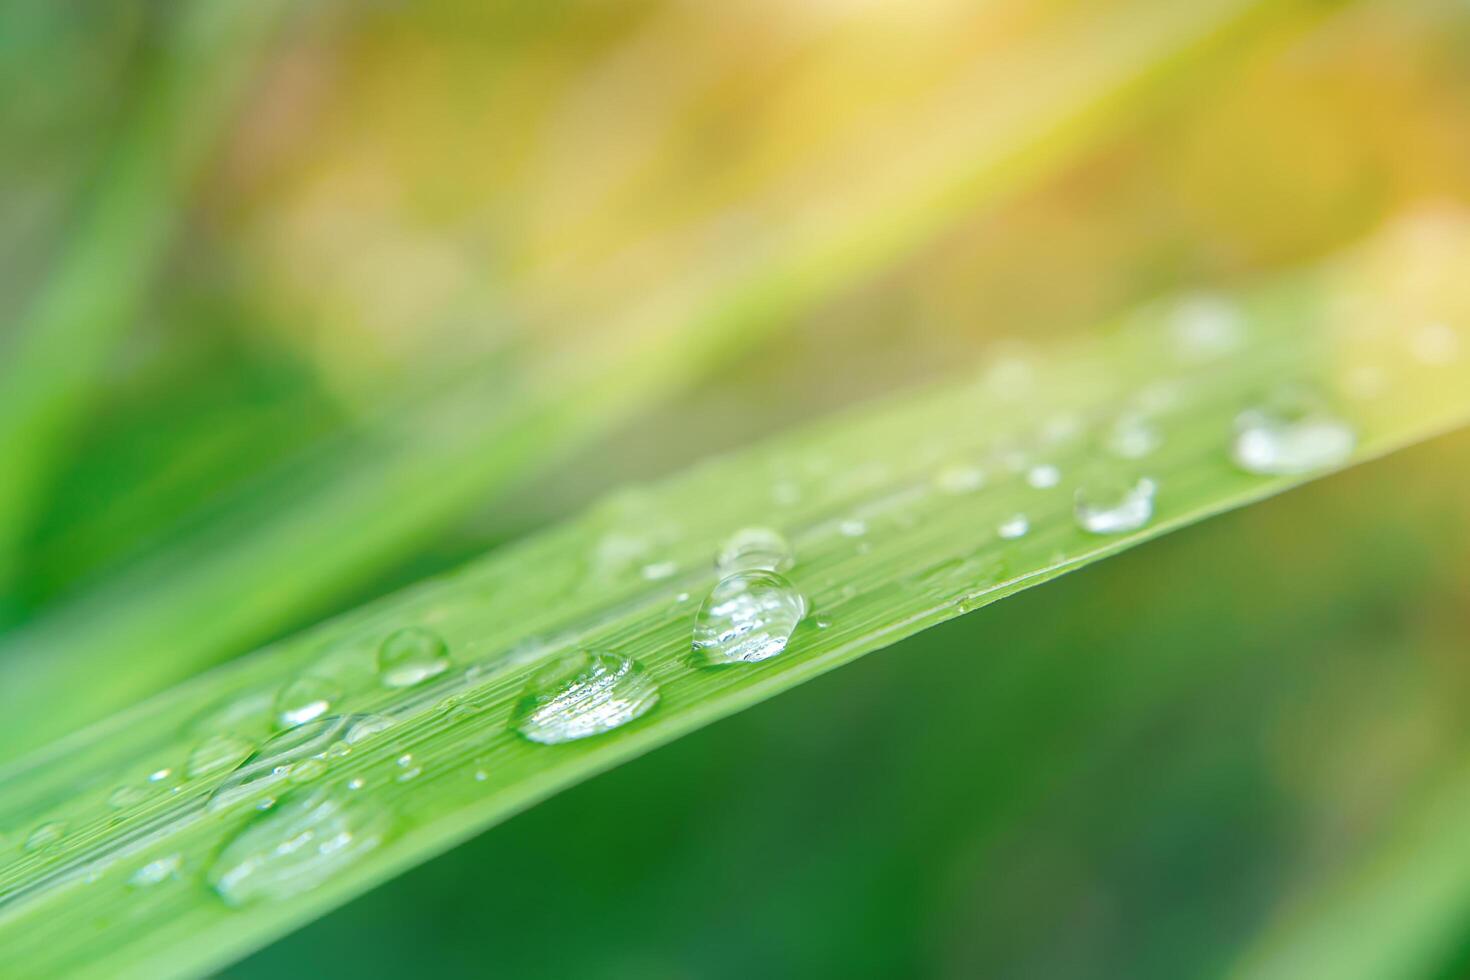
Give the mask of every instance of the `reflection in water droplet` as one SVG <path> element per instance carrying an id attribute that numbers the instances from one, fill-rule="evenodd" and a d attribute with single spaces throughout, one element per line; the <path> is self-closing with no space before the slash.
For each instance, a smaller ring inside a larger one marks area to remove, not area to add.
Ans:
<path id="1" fill-rule="evenodd" d="M 314 677 L 304 677 L 292 682 L 282 689 L 276 700 L 275 709 L 277 720 L 284 727 L 298 726 L 323 716 L 331 707 L 332 703 L 340 697 L 340 691 L 334 683 L 324 678 Z"/>
<path id="2" fill-rule="evenodd" d="M 717 584 L 696 615 L 693 633 L 693 648 L 698 662 L 707 665 L 759 662 L 782 653 L 795 629 L 806 613 L 806 599 L 783 577 L 772 572 L 750 571 L 728 576 Z"/>
<path id="3" fill-rule="evenodd" d="M 377 667 L 382 685 L 392 688 L 410 687 L 441 673 L 450 665 L 447 646 L 443 639 L 431 631 L 420 627 L 407 627 L 390 634 L 383 642 L 378 652 Z"/>
<path id="4" fill-rule="evenodd" d="M 794 556 L 787 540 L 777 531 L 767 527 L 753 526 L 740 529 L 730 536 L 722 547 L 716 560 L 716 566 L 722 573 L 758 569 L 773 571 L 782 571 L 791 567 L 794 562 Z"/>
<path id="5" fill-rule="evenodd" d="M 249 740 L 235 735 L 215 735 L 199 744 L 190 755 L 186 764 L 186 772 L 188 776 L 195 778 L 234 768 L 254 751 L 255 745 Z"/>
<path id="6" fill-rule="evenodd" d="M 56 844 L 65 837 L 66 825 L 59 821 L 52 821 L 41 825 L 35 828 L 26 839 L 23 846 L 26 851 L 35 851 Z"/>
<path id="7" fill-rule="evenodd" d="M 1136 482 L 1118 481 L 1096 481 L 1079 488 L 1075 496 L 1074 512 L 1078 525 L 1090 533 L 1106 535 L 1129 532 L 1141 528 L 1152 518 L 1156 485 L 1149 478 L 1140 478 Z"/>
<path id="8" fill-rule="evenodd" d="M 225 846 L 208 871 L 209 884 L 228 905 L 239 907 L 261 900 L 285 900 L 312 889 L 354 863 L 385 840 L 392 824 L 388 812 L 365 797 L 354 797 L 324 789 L 297 791 L 283 799 L 278 807 L 254 819 Z"/>
<path id="9" fill-rule="evenodd" d="M 960 495 L 973 492 L 982 488 L 986 479 L 984 471 L 978 466 L 957 464 L 944 467 L 935 474 L 934 482 L 940 491 L 953 495 Z"/>
<path id="10" fill-rule="evenodd" d="M 138 888 L 151 887 L 177 877 L 182 864 L 182 854 L 175 853 L 155 860 L 139 868 L 128 880 L 129 885 Z"/>
<path id="11" fill-rule="evenodd" d="M 1144 415 L 1132 411 L 1119 416 L 1109 428 L 1104 441 L 1106 449 L 1114 455 L 1124 459 L 1139 459 L 1154 453 L 1162 443 L 1162 437 L 1156 426 Z"/>
<path id="12" fill-rule="evenodd" d="M 654 707 L 660 698 L 657 686 L 641 665 L 631 659 L 608 653 L 575 651 L 559 657 L 534 674 L 512 714 L 511 727 L 528 740 L 542 744 L 559 744 L 608 732 L 642 716 Z"/>
<path id="13" fill-rule="evenodd" d="M 209 800 L 211 809 L 226 806 L 253 793 L 264 790 L 291 776 L 301 764 L 314 760 L 322 760 L 347 754 L 353 745 L 388 725 L 387 720 L 371 715 L 346 715 L 325 717 L 282 732 L 264 744 L 221 783 Z M 308 765 L 307 774 L 311 775 L 313 767 Z"/>
<path id="14" fill-rule="evenodd" d="M 1025 536 L 1029 531 L 1029 521 L 1026 515 L 1018 513 L 1000 523 L 997 528 L 997 532 L 1000 537 L 1007 540 L 1013 540 Z"/>
<path id="15" fill-rule="evenodd" d="M 1055 487 L 1059 483 L 1061 474 L 1056 466 L 1048 464 L 1040 464 L 1030 468 L 1027 472 L 1026 477 L 1027 483 L 1034 488 L 1043 489 Z"/>
<path id="16" fill-rule="evenodd" d="M 1236 434 L 1232 449 L 1232 456 L 1237 465 L 1248 472 L 1264 475 L 1285 475 L 1309 472 L 1342 463 L 1350 456 L 1356 444 L 1356 433 L 1348 423 L 1332 414 L 1317 399 L 1299 394 L 1288 394 L 1277 398 L 1267 405 L 1241 413 L 1236 422 Z"/>

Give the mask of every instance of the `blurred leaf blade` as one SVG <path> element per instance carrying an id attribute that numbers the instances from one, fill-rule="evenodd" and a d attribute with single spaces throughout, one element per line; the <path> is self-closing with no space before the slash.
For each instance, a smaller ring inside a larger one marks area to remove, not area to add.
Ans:
<path id="1" fill-rule="evenodd" d="M 1410 310 L 1465 331 L 1470 310 L 1456 274 L 1470 251 L 1470 228 L 1461 217 L 1424 217 L 1359 253 L 1240 297 L 1224 307 L 1242 334 L 1199 333 L 1198 300 L 1142 310 L 1102 341 L 995 360 L 975 383 L 908 396 L 701 466 L 663 484 L 618 496 L 588 514 L 449 576 L 395 596 L 198 679 L 47 750 L 8 774 L 0 816 L 14 843 L 0 878 L 0 931 L 18 974 L 159 975 L 208 971 L 564 787 L 908 635 L 1193 521 L 1291 487 L 1317 473 L 1263 477 L 1238 470 L 1228 452 L 1237 415 L 1279 387 L 1310 383 L 1332 393 L 1359 437 L 1350 462 L 1374 457 L 1470 421 L 1470 363 L 1422 363 L 1412 353 L 1415 326 L 1382 314 Z M 223 843 L 239 837 L 266 785 L 220 809 L 205 807 L 223 774 L 169 782 L 210 734 L 264 739 L 277 692 L 301 676 L 340 681 L 330 710 L 387 717 L 393 724 L 304 775 L 298 794 L 363 780 L 352 803 L 392 820 L 380 843 L 311 889 L 231 909 L 205 887 Z M 798 557 L 789 577 L 814 606 L 785 653 L 759 665 L 712 671 L 689 667 L 689 627 L 695 608 L 716 579 L 709 560 L 726 534 L 759 523 L 785 531 Z M 641 661 L 660 685 L 663 701 L 648 715 L 607 736 L 548 749 L 507 732 L 507 713 L 537 665 L 574 646 L 613 650 Z M 1146 475 L 1158 485 L 1152 521 L 1107 537 L 1087 533 L 1075 523 L 1073 490 L 1085 493 L 1099 467 L 1110 477 Z M 372 677 L 379 643 L 405 624 L 432 629 L 449 642 L 456 668 L 419 688 L 383 690 Z M 1163 440 L 1151 453 L 1117 458 L 1099 448 L 1119 416 L 1151 404 Z M 153 861 L 177 856 L 177 876 L 141 891 L 129 882 Z M 1017 512 L 1028 516 L 1028 533 L 1014 537 L 999 530 Z M 144 796 L 109 805 L 119 788 L 143 787 Z M 150 794 L 147 773 L 166 773 Z M 1365 367 L 1384 373 L 1365 386 Z"/>
<path id="2" fill-rule="evenodd" d="M 0 375 L 0 453 L 7 475 L 0 488 L 0 587 L 15 575 L 19 545 L 58 453 L 86 405 L 92 384 L 112 349 L 140 311 L 196 176 L 287 5 L 279 0 L 244 5 L 204 4 L 189 7 L 168 29 L 147 81 L 95 175 L 68 243 L 12 339 Z"/>
<path id="3" fill-rule="evenodd" d="M 545 463 L 685 385 L 736 353 L 760 343 L 802 310 L 874 273 L 969 209 L 1044 176 L 1119 118 L 1129 100 L 1148 92 L 1188 55 L 1258 19 L 1308 11 L 1312 6 L 1227 0 L 1183 7 L 1141 0 L 1102 16 L 1076 16 L 1000 63 L 960 71 L 946 86 L 916 98 L 855 143 L 846 140 L 755 195 L 748 209 L 779 230 L 758 248 L 733 251 L 701 220 L 665 236 L 671 255 L 689 246 L 697 259 L 660 294 L 613 313 L 610 327 L 571 341 L 515 379 L 493 370 L 439 399 L 417 404 L 396 399 L 374 420 L 307 458 L 291 461 L 191 519 L 144 557 L 9 636 L 0 647 L 0 696 L 7 719 L 0 751 L 9 758 L 181 679 L 295 623 L 355 586 L 463 511 Z M 107 685 L 77 685 L 98 663 L 134 665 Z M 1013 78 L 1042 79 L 1035 88 L 1015 89 L 1001 83 Z M 174 652 L 168 659 L 141 655 L 166 643 Z M 71 691 L 63 702 L 47 692 Z"/>

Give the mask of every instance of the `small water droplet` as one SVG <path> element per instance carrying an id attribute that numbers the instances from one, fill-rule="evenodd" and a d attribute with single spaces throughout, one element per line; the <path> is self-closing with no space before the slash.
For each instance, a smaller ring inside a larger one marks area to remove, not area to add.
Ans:
<path id="1" fill-rule="evenodd" d="M 186 772 L 192 779 L 234 768 L 254 751 L 255 744 L 246 738 L 232 735 L 215 735 L 200 743 L 191 753 L 186 763 Z"/>
<path id="2" fill-rule="evenodd" d="M 794 555 L 788 542 L 779 532 L 768 527 L 753 526 L 740 529 L 730 536 L 723 545 L 716 560 L 716 568 L 724 574 L 740 571 L 757 569 L 777 572 L 787 570 L 794 562 Z"/>
<path id="3" fill-rule="evenodd" d="M 815 621 L 816 628 L 823 630 L 828 629 L 832 625 L 830 619 L 826 617 L 818 617 Z"/>
<path id="4" fill-rule="evenodd" d="M 1106 480 L 1092 481 L 1078 489 L 1075 497 L 1074 512 L 1078 525 L 1090 533 L 1103 535 L 1129 532 L 1143 527 L 1152 518 L 1156 485 L 1151 479 L 1142 478 L 1132 482 L 1121 480 Z"/>
<path id="5" fill-rule="evenodd" d="M 1458 333 L 1446 323 L 1436 321 L 1424 325 L 1415 330 L 1410 336 L 1409 347 L 1411 354 L 1421 363 L 1432 366 L 1443 366 L 1453 363 L 1460 355 L 1461 339 Z"/>
<path id="6" fill-rule="evenodd" d="M 656 581 L 672 577 L 678 570 L 678 564 L 672 561 L 662 561 L 645 565 L 641 570 L 641 574 L 644 579 L 650 581 Z"/>
<path id="7" fill-rule="evenodd" d="M 36 851 L 54 845 L 65 837 L 66 825 L 58 820 L 39 825 L 29 835 L 26 839 L 23 846 L 26 851 Z"/>
<path id="8" fill-rule="evenodd" d="M 985 472 L 979 466 L 956 464 L 941 468 L 935 475 L 934 481 L 936 486 L 941 492 L 957 496 L 977 491 L 985 485 L 986 479 Z"/>
<path id="9" fill-rule="evenodd" d="M 151 797 L 153 793 L 148 787 L 128 784 L 117 787 L 109 796 L 107 802 L 112 807 L 120 809 L 129 807 L 139 804 Z"/>
<path id="10" fill-rule="evenodd" d="M 340 697 L 340 691 L 334 683 L 324 678 L 314 677 L 304 677 L 292 682 L 282 689 L 275 702 L 275 711 L 278 722 L 284 727 L 298 726 L 322 717 L 331 707 L 332 703 Z"/>
<path id="11" fill-rule="evenodd" d="M 1104 441 L 1106 449 L 1112 454 L 1123 459 L 1134 460 L 1150 455 L 1162 445 L 1162 437 L 1157 427 L 1142 413 L 1128 412 L 1119 416 L 1108 429 Z"/>
<path id="12" fill-rule="evenodd" d="M 1232 454 L 1235 463 L 1248 472 L 1263 475 L 1290 475 L 1327 468 L 1345 461 L 1356 446 L 1356 433 L 1348 423 L 1330 412 L 1315 397 L 1298 393 L 1285 393 L 1274 398 L 1266 405 L 1243 412 L 1238 416 Z"/>
<path id="13" fill-rule="evenodd" d="M 298 766 L 310 760 L 322 760 L 349 752 L 350 746 L 388 725 L 385 720 L 373 715 L 346 715 L 325 717 L 282 732 L 262 745 L 259 750 L 244 760 L 216 789 L 209 802 L 211 809 L 227 806 L 244 797 L 267 788 L 291 776 Z"/>
<path id="14" fill-rule="evenodd" d="M 478 782 L 484 782 L 489 778 L 488 774 L 485 770 L 481 769 L 474 772 L 474 779 Z"/>
<path id="15" fill-rule="evenodd" d="M 354 791 L 364 788 L 366 784 L 365 780 L 361 777 L 354 777 L 346 783 L 347 789 Z"/>
<path id="16" fill-rule="evenodd" d="M 391 829 L 391 816 L 366 797 L 351 797 L 323 788 L 297 791 L 284 798 L 280 806 L 253 819 L 224 848 L 208 870 L 208 881 L 215 892 L 228 904 L 237 908 L 260 900 L 284 900 L 306 892 L 334 876 L 380 845 Z"/>
<path id="17" fill-rule="evenodd" d="M 1000 537 L 1007 540 L 1019 539 L 1029 532 L 1030 527 L 1028 518 L 1023 514 L 1015 514 L 1000 523 L 997 528 L 997 532 Z"/>
<path id="18" fill-rule="evenodd" d="M 161 768 L 149 774 L 147 778 L 149 782 L 157 783 L 166 780 L 171 776 L 173 772 L 171 768 Z"/>
<path id="19" fill-rule="evenodd" d="M 759 662 L 782 653 L 795 629 L 806 613 L 805 598 L 783 577 L 771 572 L 749 571 L 728 576 L 717 584 L 696 615 L 693 634 L 693 648 L 698 662 L 707 665 Z"/>
<path id="20" fill-rule="evenodd" d="M 420 627 L 408 627 L 398 630 L 385 638 L 378 651 L 377 667 L 382 685 L 392 688 L 401 688 L 413 686 L 446 670 L 450 664 L 447 644 L 436 633 Z"/>
<path id="21" fill-rule="evenodd" d="M 1030 468 L 1027 472 L 1026 477 L 1027 483 L 1034 488 L 1041 489 L 1053 488 L 1059 484 L 1061 475 L 1059 470 L 1056 466 L 1048 464 L 1040 464 Z"/>
<path id="22" fill-rule="evenodd" d="M 867 533 L 868 529 L 866 522 L 859 519 L 845 519 L 839 523 L 839 531 L 843 536 L 850 537 L 862 537 Z"/>
<path id="23" fill-rule="evenodd" d="M 155 886 L 177 877 L 182 865 L 182 854 L 175 853 L 155 860 L 142 866 L 129 878 L 128 883 L 135 888 L 143 888 Z"/>
<path id="24" fill-rule="evenodd" d="M 511 727 L 528 740 L 542 744 L 559 744 L 608 732 L 644 715 L 658 703 L 659 695 L 657 685 L 640 664 L 631 659 L 613 654 L 588 651 L 574 651 L 559 657 L 533 675 L 511 718 Z"/>

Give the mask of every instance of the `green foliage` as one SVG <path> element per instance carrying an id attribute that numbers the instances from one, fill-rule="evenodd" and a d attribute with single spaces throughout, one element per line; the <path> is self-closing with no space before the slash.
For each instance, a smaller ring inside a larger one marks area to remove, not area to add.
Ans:
<path id="1" fill-rule="evenodd" d="M 701 466 L 663 483 L 618 494 L 580 518 L 192 681 L 38 755 L 8 775 L 2 818 L 15 835 L 0 885 L 8 897 L 0 929 L 15 974 L 154 975 L 214 968 L 562 788 L 904 637 L 1193 521 L 1283 490 L 1334 466 L 1379 455 L 1470 419 L 1467 366 L 1416 357 L 1413 331 L 1380 315 L 1389 308 L 1459 323 L 1465 301 L 1456 279 L 1470 239 L 1455 216 L 1426 216 L 1349 257 L 1230 300 L 1192 298 L 1139 311 L 1098 342 L 999 356 L 972 383 L 911 395 Z M 797 556 L 788 576 L 813 609 L 782 654 L 758 664 L 699 670 L 689 663 L 694 611 L 717 580 L 711 561 L 730 532 L 757 524 L 781 530 Z M 661 688 L 654 710 L 606 735 L 552 748 L 523 740 L 506 727 L 528 678 L 558 653 L 586 647 L 637 659 Z M 1261 477 L 1231 462 L 1241 415 L 1305 385 L 1356 435 L 1355 449 L 1303 472 Z M 259 745 L 279 726 L 279 707 L 300 702 L 303 682 L 325 712 L 377 720 L 277 779 L 221 789 L 227 766 L 201 766 L 201 745 Z M 245 867 L 241 856 L 312 825 L 339 842 L 339 858 L 252 890 L 222 872 Z M 411 688 L 385 688 L 376 677 L 380 643 L 409 625 L 433 631 L 447 642 L 454 668 Z M 1107 535 L 1079 528 L 1078 508 L 1110 486 L 1134 487 L 1141 478 L 1154 482 L 1151 512 Z M 1118 449 L 1118 425 L 1139 415 L 1158 434 L 1157 446 Z M 1017 513 L 1028 518 L 1024 535 L 999 532 Z M 276 808 L 257 815 L 253 804 L 280 796 Z"/>

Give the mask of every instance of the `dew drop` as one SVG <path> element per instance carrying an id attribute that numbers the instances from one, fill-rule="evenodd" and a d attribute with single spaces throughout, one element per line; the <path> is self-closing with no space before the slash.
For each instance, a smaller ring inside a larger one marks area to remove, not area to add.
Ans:
<path id="1" fill-rule="evenodd" d="M 1002 539 L 1011 540 L 1019 539 L 1027 534 L 1030 528 L 1029 521 L 1026 515 L 1018 513 L 1001 522 L 997 528 L 997 533 Z"/>
<path id="2" fill-rule="evenodd" d="M 361 777 L 355 777 L 346 783 L 346 787 L 350 790 L 355 791 L 364 788 L 366 784 L 365 780 Z"/>
<path id="3" fill-rule="evenodd" d="M 794 563 L 794 556 L 791 548 L 784 536 L 772 528 L 759 526 L 741 528 L 729 537 L 721 548 L 716 560 L 716 568 L 724 574 L 748 570 L 785 571 Z"/>
<path id="4" fill-rule="evenodd" d="M 867 524 L 863 521 L 859 519 L 847 519 L 839 522 L 839 531 L 843 536 L 850 537 L 862 537 L 867 533 L 868 529 Z"/>
<path id="5" fill-rule="evenodd" d="M 35 828 L 26 839 L 23 846 L 26 851 L 36 851 L 53 845 L 64 839 L 66 828 L 64 822 L 54 821 L 42 824 Z"/>
<path id="6" fill-rule="evenodd" d="M 1156 485 L 1152 479 L 1142 478 L 1135 482 L 1119 481 L 1098 481 L 1078 488 L 1075 496 L 1074 513 L 1079 526 L 1090 533 L 1104 535 L 1126 533 L 1143 527 L 1152 518 Z"/>
<path id="7" fill-rule="evenodd" d="M 186 773 L 193 779 L 234 768 L 255 750 L 254 743 L 243 737 L 231 735 L 214 735 L 202 742 L 191 752 L 186 763 Z"/>
<path id="8" fill-rule="evenodd" d="M 783 577 L 772 572 L 750 571 L 728 576 L 716 585 L 696 615 L 693 633 L 693 649 L 698 663 L 710 665 L 759 662 L 778 655 L 784 651 L 792 634 L 807 612 L 805 598 Z"/>
<path id="9" fill-rule="evenodd" d="M 753 526 L 740 529 L 730 536 L 721 548 L 716 560 L 716 569 L 725 574 L 748 570 L 784 571 L 793 565 L 794 557 L 791 547 L 784 536 L 772 528 L 760 526 Z"/>
<path id="10" fill-rule="evenodd" d="M 1269 404 L 1243 412 L 1237 417 L 1232 456 L 1238 466 L 1251 473 L 1263 475 L 1285 475 L 1309 472 L 1342 463 L 1350 456 L 1356 444 L 1356 433 L 1348 423 L 1331 413 L 1317 399 L 1299 394 L 1287 394 L 1272 400 Z"/>
<path id="11" fill-rule="evenodd" d="M 282 689 L 275 702 L 275 712 L 278 723 L 284 727 L 295 727 L 322 717 L 341 693 L 338 687 L 331 681 L 321 677 L 303 677 L 292 682 Z"/>
<path id="12" fill-rule="evenodd" d="M 656 705 L 659 699 L 658 687 L 642 666 L 634 660 L 613 654 L 578 650 L 560 656 L 532 676 L 522 697 L 512 712 L 511 727 L 528 740 L 547 745 L 564 743 L 608 732 L 644 715 Z"/>
<path id="13" fill-rule="evenodd" d="M 447 644 L 438 634 L 420 627 L 407 627 L 391 634 L 385 638 L 378 651 L 377 667 L 381 683 L 388 688 L 401 688 L 413 686 L 446 670 L 450 664 Z"/>
<path id="14" fill-rule="evenodd" d="M 1046 489 L 1054 487 L 1059 483 L 1061 475 L 1059 470 L 1056 466 L 1049 464 L 1040 464 L 1032 467 L 1027 471 L 1026 478 L 1027 483 L 1034 488 L 1041 489 Z"/>
<path id="15" fill-rule="evenodd" d="M 155 886 L 177 877 L 182 865 L 182 854 L 175 853 L 155 860 L 142 866 L 129 878 L 128 883 L 135 888 L 143 888 Z"/>
<path id="16" fill-rule="evenodd" d="M 229 905 L 238 907 L 262 900 L 285 900 L 312 889 L 342 871 L 381 844 L 391 830 L 390 814 L 363 797 L 355 798 L 325 788 L 299 791 L 287 796 L 278 807 L 255 818 L 223 848 L 206 875 L 212 888 Z"/>
<path id="17" fill-rule="evenodd" d="M 150 783 L 157 783 L 165 781 L 172 775 L 173 771 L 171 768 L 161 768 L 149 774 L 147 778 Z"/>
<path id="18" fill-rule="evenodd" d="M 209 802 L 211 809 L 227 806 L 244 797 L 265 789 L 291 776 L 302 763 L 346 754 L 352 745 L 387 726 L 387 720 L 371 715 L 341 715 L 325 717 L 282 732 L 262 745 L 259 750 L 244 760 L 216 789 Z"/>
<path id="19" fill-rule="evenodd" d="M 985 472 L 978 466 L 957 464 L 944 467 L 935 474 L 934 481 L 937 488 L 944 493 L 957 496 L 977 491 L 983 487 L 986 481 Z"/>

